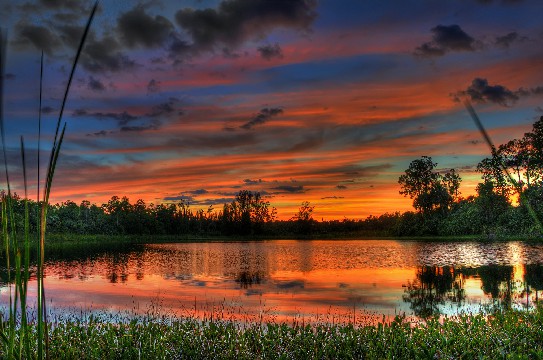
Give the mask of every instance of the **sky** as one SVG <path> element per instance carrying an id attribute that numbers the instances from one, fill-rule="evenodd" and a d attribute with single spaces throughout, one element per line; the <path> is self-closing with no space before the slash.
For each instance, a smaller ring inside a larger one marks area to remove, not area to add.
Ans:
<path id="1" fill-rule="evenodd" d="M 115 195 L 156 204 L 184 200 L 195 209 L 212 207 L 219 210 L 241 190 L 260 192 L 277 210 L 280 219 L 290 219 L 305 200 L 313 204 L 315 219 L 359 219 L 388 212 L 412 210 L 412 201 L 399 194 L 398 178 L 414 159 L 430 155 L 440 172 L 455 168 L 463 179 L 460 190 L 464 196 L 472 195 L 481 176 L 474 171 L 477 163 L 489 155 L 489 150 L 461 101 L 470 99 L 496 145 L 522 136 L 543 113 L 543 2 L 536 0 L 381 1 L 335 0 L 245 0 L 125 1 L 101 0 L 75 74 L 63 119 L 68 124 L 51 193 L 51 202 L 88 200 L 100 205 Z M 55 0 L 10 1 L 0 0 L 0 25 L 8 37 L 5 83 L 4 115 L 8 163 L 14 190 L 23 194 L 20 137 L 24 136 L 30 196 L 35 197 L 40 153 L 40 175 L 43 179 L 68 75 L 93 1 Z M 42 137 L 38 151 L 39 78 L 41 50 L 44 54 Z"/>

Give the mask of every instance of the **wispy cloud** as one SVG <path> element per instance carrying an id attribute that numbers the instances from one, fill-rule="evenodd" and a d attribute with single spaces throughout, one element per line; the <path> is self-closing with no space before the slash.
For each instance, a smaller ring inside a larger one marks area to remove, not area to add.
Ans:
<path id="1" fill-rule="evenodd" d="M 262 108 L 258 114 L 254 116 L 251 120 L 240 126 L 241 129 L 249 130 L 255 126 L 263 124 L 267 122 L 272 118 L 281 114 L 283 114 L 283 109 L 279 108 Z"/>

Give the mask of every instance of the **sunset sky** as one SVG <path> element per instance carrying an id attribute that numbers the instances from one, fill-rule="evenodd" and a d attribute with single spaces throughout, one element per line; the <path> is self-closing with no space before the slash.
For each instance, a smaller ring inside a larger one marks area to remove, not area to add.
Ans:
<path id="1" fill-rule="evenodd" d="M 411 209 L 411 200 L 400 195 L 397 180 L 412 160 L 430 155 L 442 171 L 455 167 L 463 178 L 461 193 L 471 195 L 480 178 L 473 168 L 490 153 L 460 100 L 470 98 L 496 144 L 523 136 L 543 113 L 543 2 L 539 0 L 378 1 L 340 0 L 249 0 L 123 1 L 103 0 L 100 4 L 75 75 L 64 117 L 67 131 L 51 196 L 52 202 L 89 200 L 100 205 L 115 195 L 157 203 L 185 199 L 195 209 L 211 206 L 218 210 L 242 189 L 261 192 L 284 220 L 290 218 L 304 200 L 315 206 L 315 219 L 357 218 Z M 45 53 L 41 170 L 43 176 L 64 89 L 76 49 L 93 2 L 71 0 L 3 1 L 0 6 L 0 26 L 9 33 L 5 88 L 5 116 L 9 164 L 16 192 L 22 193 L 19 135 L 25 136 L 32 195 L 36 190 L 37 141 L 40 52 Z"/>

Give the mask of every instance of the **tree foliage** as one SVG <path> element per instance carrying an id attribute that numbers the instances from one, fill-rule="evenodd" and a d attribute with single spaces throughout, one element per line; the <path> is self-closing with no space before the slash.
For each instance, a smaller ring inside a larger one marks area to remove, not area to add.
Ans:
<path id="1" fill-rule="evenodd" d="M 542 186 L 543 178 L 543 117 L 533 124 L 532 131 L 524 134 L 523 138 L 519 139 L 513 139 L 504 144 L 500 145 L 493 153 L 491 157 L 483 159 L 477 166 L 477 170 L 482 173 L 483 181 L 493 183 L 495 191 L 501 195 L 508 196 L 515 193 L 518 195 L 534 187 Z M 506 176 L 508 172 L 511 176 Z"/>
<path id="2" fill-rule="evenodd" d="M 437 164 L 433 162 L 431 157 L 423 156 L 421 159 L 413 160 L 404 174 L 400 176 L 398 181 L 401 186 L 400 194 L 410 197 L 413 201 L 414 208 L 425 215 L 437 210 L 441 212 L 447 212 L 452 204 L 460 195 L 459 190 L 461 179 L 454 169 L 452 169 L 443 175 L 434 170 Z"/>

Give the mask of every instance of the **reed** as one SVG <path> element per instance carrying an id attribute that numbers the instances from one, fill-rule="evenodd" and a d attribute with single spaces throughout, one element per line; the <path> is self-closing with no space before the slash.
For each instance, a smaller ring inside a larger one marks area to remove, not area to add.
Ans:
<path id="1" fill-rule="evenodd" d="M 7 35 L 4 31 L 0 31 L 0 128 L 7 192 L 2 193 L 2 239 L 4 244 L 7 270 L 9 283 L 14 279 L 14 286 L 9 288 L 9 305 L 7 319 L 1 313 L 0 320 L 0 341 L 2 345 L 2 358 L 12 359 L 31 358 L 49 358 L 49 342 L 47 326 L 46 309 L 44 282 L 44 254 L 47 212 L 54 175 L 66 128 L 66 123 L 62 121 L 63 115 L 72 81 L 93 19 L 98 5 L 97 1 L 93 6 L 72 64 L 72 68 L 68 79 L 58 118 L 46 174 L 42 200 L 40 201 L 39 155 L 41 144 L 41 106 L 43 90 L 43 51 L 41 56 L 38 122 L 38 204 L 42 206 L 39 215 L 37 277 L 37 324 L 29 324 L 29 313 L 27 293 L 30 270 L 30 244 L 28 194 L 26 167 L 26 158 L 24 140 L 21 136 L 21 152 L 24 188 L 24 223 L 22 231 L 22 243 L 19 241 L 13 208 L 7 156 L 4 120 L 4 92 L 5 64 L 7 44 Z M 11 264 L 10 258 L 14 258 L 15 264 Z M 32 349 L 36 349 L 35 355 Z"/>

